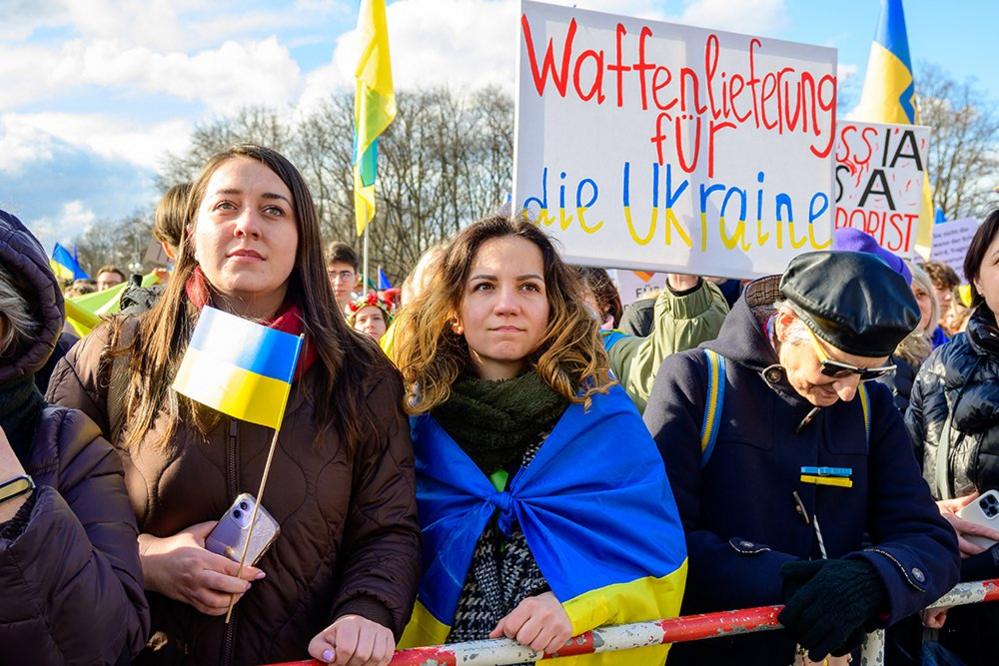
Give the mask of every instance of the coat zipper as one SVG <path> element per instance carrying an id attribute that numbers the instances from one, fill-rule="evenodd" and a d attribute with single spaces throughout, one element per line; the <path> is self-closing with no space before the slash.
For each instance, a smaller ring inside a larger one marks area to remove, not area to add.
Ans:
<path id="1" fill-rule="evenodd" d="M 230 504 L 238 494 L 239 465 L 238 454 L 238 422 L 234 419 L 230 419 L 228 436 L 226 442 L 226 480 Z M 225 627 L 224 633 L 222 658 L 220 662 L 222 666 L 232 666 L 234 655 L 234 640 L 238 615 L 238 607 L 234 607 L 230 621 Z"/>

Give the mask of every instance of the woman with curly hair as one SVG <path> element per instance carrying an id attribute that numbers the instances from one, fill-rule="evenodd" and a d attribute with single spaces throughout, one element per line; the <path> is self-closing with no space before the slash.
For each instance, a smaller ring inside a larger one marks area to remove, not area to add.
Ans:
<path id="1" fill-rule="evenodd" d="M 560 259 L 548 237 L 535 225 L 494 216 L 465 227 L 450 244 L 428 290 L 399 316 L 395 361 L 405 377 L 407 408 L 415 417 L 413 427 L 418 503 L 424 554 L 419 603 L 401 643 L 417 645 L 507 636 L 538 652 L 555 653 L 573 636 L 598 626 L 676 615 L 685 579 L 685 548 L 676 508 L 653 443 L 630 399 L 611 378 L 597 325 L 581 299 L 578 273 Z M 597 655 L 567 659 L 596 663 L 664 663 L 667 647 L 644 648 L 644 655 Z"/>

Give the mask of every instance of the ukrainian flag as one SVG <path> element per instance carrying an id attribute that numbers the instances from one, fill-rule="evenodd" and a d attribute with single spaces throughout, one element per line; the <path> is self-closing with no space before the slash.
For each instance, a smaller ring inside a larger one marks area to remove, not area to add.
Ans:
<path id="1" fill-rule="evenodd" d="M 919 114 L 915 104 L 915 91 L 902 0 L 882 0 L 881 13 L 875 37 L 871 49 L 860 103 L 854 115 L 857 119 L 873 122 L 919 125 Z M 923 200 L 917 229 L 916 246 L 924 258 L 928 257 L 931 244 L 934 210 L 928 172 L 924 171 Z"/>
<path id="2" fill-rule="evenodd" d="M 377 139 L 395 118 L 397 110 L 392 79 L 385 4 L 384 0 L 361 0 L 357 31 L 362 45 L 362 51 L 356 71 L 355 118 L 354 192 L 356 227 L 358 236 L 362 235 L 375 210 L 375 182 L 377 174 Z"/>
<path id="3" fill-rule="evenodd" d="M 56 277 L 61 280 L 68 281 L 79 279 L 89 279 L 89 275 L 83 270 L 74 256 L 65 248 L 56 242 L 50 261 L 50 265 Z"/>
<path id="4" fill-rule="evenodd" d="M 589 410 L 575 404 L 569 406 L 529 465 L 518 471 L 500 492 L 429 414 L 414 420 L 413 440 L 416 461 L 418 513 L 421 525 L 423 573 L 417 603 L 400 645 L 410 647 L 443 643 L 448 636 L 479 536 L 495 515 L 499 529 L 506 533 L 515 522 L 523 532 L 538 567 L 571 620 L 574 636 L 599 626 L 677 617 L 686 578 L 686 551 L 683 530 L 658 451 L 632 402 L 618 385 L 607 394 L 594 396 Z M 669 646 L 656 646 L 631 651 L 560 658 L 555 663 L 595 665 L 664 664 Z"/>
<path id="5" fill-rule="evenodd" d="M 173 384 L 176 391 L 229 416 L 276 429 L 280 428 L 300 352 L 302 338 L 264 326 L 207 306 L 202 312 Z"/>

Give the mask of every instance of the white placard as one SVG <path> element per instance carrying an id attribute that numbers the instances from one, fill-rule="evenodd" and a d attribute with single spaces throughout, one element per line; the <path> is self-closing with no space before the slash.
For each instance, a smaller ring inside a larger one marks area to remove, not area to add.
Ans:
<path id="1" fill-rule="evenodd" d="M 930 260 L 945 263 L 954 269 L 963 282 L 965 281 L 963 265 L 966 253 L 971 241 L 979 227 L 979 221 L 973 217 L 939 223 L 933 227 L 933 237 Z"/>
<path id="2" fill-rule="evenodd" d="M 834 223 L 836 229 L 850 227 L 864 231 L 874 237 L 882 247 L 904 258 L 913 258 L 921 206 L 930 132 L 929 127 L 840 121 L 837 126 L 837 138 L 834 194 L 836 203 Z"/>
<path id="3" fill-rule="evenodd" d="M 836 88 L 836 53 L 834 49 L 618 16 L 523 0 L 519 42 L 514 201 L 560 241 L 569 260 L 580 264 L 745 278 L 782 272 L 793 255 L 830 247 L 833 215 L 832 192 Z"/>

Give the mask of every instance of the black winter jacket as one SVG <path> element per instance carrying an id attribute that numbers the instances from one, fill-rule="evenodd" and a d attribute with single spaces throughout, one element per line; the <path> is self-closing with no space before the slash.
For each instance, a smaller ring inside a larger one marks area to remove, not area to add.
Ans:
<path id="1" fill-rule="evenodd" d="M 944 499 L 999 487 L 999 333 L 993 313 L 982 304 L 972 315 L 966 333 L 959 334 L 947 344 L 934 350 L 924 363 L 916 379 L 905 421 L 926 479 L 936 499 Z M 946 468 L 939 464 L 945 458 Z"/>

